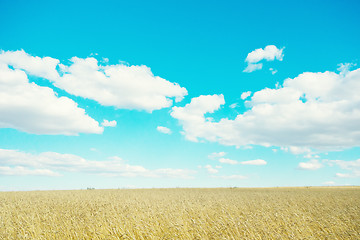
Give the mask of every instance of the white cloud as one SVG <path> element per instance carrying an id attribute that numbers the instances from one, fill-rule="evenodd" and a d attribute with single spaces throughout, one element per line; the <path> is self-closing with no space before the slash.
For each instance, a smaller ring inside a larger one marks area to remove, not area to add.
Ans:
<path id="1" fill-rule="evenodd" d="M 177 119 L 183 128 L 185 137 L 189 140 L 194 141 L 201 139 L 226 145 L 240 146 L 253 145 L 287 147 L 293 146 L 293 152 L 297 152 L 294 147 L 301 149 L 314 149 L 322 151 L 331 151 L 360 146 L 360 68 L 343 75 L 332 72 L 316 73 L 304 73 L 293 79 L 287 78 L 281 87 L 274 89 L 266 88 L 254 93 L 251 99 L 247 102 L 250 109 L 233 119 L 224 118 L 217 121 L 204 117 L 208 113 L 212 113 L 219 109 L 225 102 L 223 95 L 215 95 L 201 96 L 192 99 L 190 103 L 182 107 L 172 107 L 171 116 Z"/>
<path id="2" fill-rule="evenodd" d="M 165 134 L 171 134 L 172 132 L 169 128 L 161 126 L 159 126 L 157 127 L 157 131 L 158 131 Z"/>
<path id="3" fill-rule="evenodd" d="M 213 159 L 220 158 L 226 155 L 226 152 L 214 152 L 208 155 L 209 160 L 210 159 Z"/>
<path id="4" fill-rule="evenodd" d="M 283 50 L 284 48 L 279 49 L 275 46 L 273 45 L 269 45 L 264 48 L 264 49 L 260 48 L 253 51 L 248 54 L 245 60 L 248 64 L 249 65 L 245 68 L 244 72 L 252 72 L 256 70 L 262 69 L 262 64 L 257 62 L 263 61 L 261 60 L 273 61 L 276 59 L 280 61 L 284 60 L 283 59 Z"/>
<path id="5" fill-rule="evenodd" d="M 21 69 L 26 71 L 31 75 L 33 75 L 44 78 L 53 80 L 59 77 L 58 71 L 57 73 L 56 67 L 60 61 L 56 59 L 50 57 L 46 57 L 42 58 L 36 56 L 36 57 L 31 56 L 23 50 L 17 51 L 6 51 L 0 50 L 0 64 L 8 65 L 12 66 L 17 69 Z"/>
<path id="6" fill-rule="evenodd" d="M 242 148 L 246 149 L 253 149 L 253 146 L 249 145 L 247 145 Z"/>
<path id="7" fill-rule="evenodd" d="M 170 98 L 175 98 L 176 101 L 181 101 L 186 94 L 187 96 L 187 90 L 174 83 L 168 81 L 158 76 L 154 76 L 149 67 L 145 66 L 129 66 L 121 64 L 113 65 L 101 66 L 95 58 L 89 58 L 83 59 L 75 57 L 71 58 L 72 65 L 63 67 L 63 73 L 62 77 L 54 81 L 55 86 L 65 90 L 71 94 L 94 100 L 105 106 L 113 106 L 117 108 L 143 110 L 150 112 L 163 108 L 170 107 L 173 102 Z"/>
<path id="8" fill-rule="evenodd" d="M 6 64 L 18 69 L 22 69 L 30 75 L 36 76 L 48 79 L 57 87 L 73 95 L 94 100 L 105 106 L 113 106 L 117 108 L 143 110 L 150 112 L 163 108 L 170 107 L 173 102 L 172 97 L 177 101 L 181 101 L 186 94 L 187 96 L 187 90 L 176 83 L 170 82 L 160 77 L 154 76 L 149 67 L 145 66 L 129 66 L 124 64 L 112 65 L 99 65 L 97 60 L 92 57 L 84 59 L 76 57 L 71 58 L 72 65 L 67 66 L 63 64 L 59 64 L 59 60 L 48 57 L 43 58 L 30 56 L 23 51 L 9 52 L 0 52 L 0 63 Z M 59 67 L 59 72 L 55 69 Z"/>
<path id="9" fill-rule="evenodd" d="M 174 178 L 189 179 L 193 179 L 194 177 L 193 175 L 197 172 L 193 170 L 184 169 L 180 169 L 162 168 L 164 169 L 146 170 L 150 173 L 143 176 L 148 177 L 154 177 L 161 178 L 159 177 Z"/>
<path id="10" fill-rule="evenodd" d="M 320 156 L 315 154 L 315 155 L 311 152 L 308 153 L 302 157 L 306 158 L 320 158 Z"/>
<path id="11" fill-rule="evenodd" d="M 266 165 L 267 163 L 266 161 L 261 159 L 251 160 L 239 162 L 238 161 L 226 158 L 220 158 L 218 161 L 221 163 L 233 165 L 239 164 L 244 165 L 258 165 L 258 166 L 262 165 Z"/>
<path id="12" fill-rule="evenodd" d="M 240 164 L 247 165 L 265 165 L 268 163 L 264 160 L 260 159 L 258 159 L 254 160 L 244 161 L 240 162 Z"/>
<path id="13" fill-rule="evenodd" d="M 342 173 L 336 173 L 336 175 L 335 173 L 336 177 L 343 178 L 350 178 L 353 176 L 351 174 L 345 173 L 346 174 Z"/>
<path id="14" fill-rule="evenodd" d="M 235 108 L 239 105 L 236 103 L 232 103 L 234 104 L 229 105 L 229 107 L 234 109 Z"/>
<path id="15" fill-rule="evenodd" d="M 311 150 L 309 148 L 305 147 L 290 146 L 288 147 L 281 147 L 281 151 L 282 150 L 286 152 L 291 152 L 291 153 L 296 155 L 303 154 L 308 153 L 306 154 L 311 154 Z"/>
<path id="16" fill-rule="evenodd" d="M 104 119 L 101 125 L 104 127 L 116 127 L 117 123 L 115 120 L 109 121 L 105 119 Z"/>
<path id="17" fill-rule="evenodd" d="M 247 179 L 247 178 L 246 176 L 238 175 L 231 175 L 227 176 L 212 176 L 214 177 L 223 179 L 228 180 L 240 180 Z"/>
<path id="18" fill-rule="evenodd" d="M 79 133 L 103 133 L 103 128 L 99 126 L 99 123 L 87 115 L 84 109 L 79 108 L 77 104 L 72 100 L 66 97 L 57 97 L 56 93 L 51 88 L 39 86 L 33 83 L 29 83 L 27 76 L 22 70 L 16 69 L 10 69 L 7 65 L 0 63 L 0 128 L 13 128 L 30 133 L 41 134 L 53 134 L 76 135 Z"/>
<path id="19" fill-rule="evenodd" d="M 235 160 L 230 159 L 226 158 L 221 158 L 218 160 L 221 164 L 222 163 L 233 165 L 237 164 L 239 163 Z"/>
<path id="20" fill-rule="evenodd" d="M 333 181 L 326 181 L 328 182 L 324 182 L 323 185 L 326 185 L 330 186 L 335 185 L 335 182 Z"/>
<path id="21" fill-rule="evenodd" d="M 60 174 L 47 169 L 30 169 L 23 167 L 19 166 L 15 167 L 4 166 L 6 167 L 0 166 L 0 175 L 17 176 L 31 175 L 36 176 L 61 176 Z"/>
<path id="22" fill-rule="evenodd" d="M 350 63 L 342 63 L 337 65 L 339 66 L 337 70 L 343 75 L 348 73 L 349 72 L 351 68 L 356 66 L 356 64 Z"/>
<path id="23" fill-rule="evenodd" d="M 277 73 L 277 70 L 272 68 L 269 68 L 269 70 L 272 74 L 273 75 Z"/>
<path id="24" fill-rule="evenodd" d="M 215 95 L 203 96 L 203 95 L 196 98 L 192 98 L 191 102 L 184 107 L 176 107 L 176 106 L 172 108 L 171 116 L 179 120 L 182 125 L 184 130 L 185 136 L 188 140 L 198 142 L 197 136 L 205 134 L 209 129 L 209 127 L 212 127 L 211 120 L 210 118 L 205 119 L 204 114 L 207 113 L 212 113 L 225 103 L 223 95 Z M 216 140 L 216 136 L 209 136 L 214 141 Z"/>
<path id="25" fill-rule="evenodd" d="M 206 168 L 208 172 L 213 174 L 218 173 L 218 170 L 214 168 L 210 165 L 208 165 L 204 166 L 205 170 Z"/>
<path id="26" fill-rule="evenodd" d="M 244 70 L 243 72 L 245 72 L 249 73 L 257 70 L 261 70 L 263 66 L 263 64 L 261 63 L 256 63 L 258 64 L 252 63 L 248 63 L 248 65 Z"/>
<path id="27" fill-rule="evenodd" d="M 355 170 L 351 173 L 336 173 L 336 177 L 343 178 L 360 178 L 360 171 L 356 170 Z"/>
<path id="28" fill-rule="evenodd" d="M 182 169 L 173 169 L 167 168 L 150 170 L 140 166 L 127 164 L 120 157 L 112 157 L 104 161 L 93 161 L 87 160 L 79 156 L 71 154 L 62 154 L 54 152 L 45 152 L 38 154 L 33 154 L 12 150 L 0 149 L 0 175 L 16 175 L 16 169 L 20 171 L 18 175 L 40 175 L 57 176 L 61 174 L 58 172 L 79 172 L 109 176 L 137 177 L 135 176 L 158 178 L 163 177 L 191 179 L 196 172 L 192 170 Z"/>
<path id="29" fill-rule="evenodd" d="M 327 162 L 332 163 L 338 165 L 341 169 L 350 170 L 359 169 L 360 171 L 360 159 L 359 159 L 352 161 L 336 160 L 330 160 Z"/>
<path id="30" fill-rule="evenodd" d="M 241 95 L 241 99 L 244 100 L 250 96 L 252 92 L 250 91 L 246 91 L 248 92 L 243 92 Z"/>
<path id="31" fill-rule="evenodd" d="M 100 66 L 95 58 L 89 58 L 83 59 L 75 57 L 71 59 L 72 63 L 68 66 L 61 64 L 59 60 L 49 57 L 34 57 L 22 51 L 0 51 L 0 128 L 13 128 L 30 133 L 41 134 L 52 134 L 75 135 L 82 133 L 102 133 L 103 129 L 97 121 L 86 115 L 85 110 L 80 108 L 74 101 L 66 97 L 60 97 L 49 87 L 42 87 L 29 82 L 28 75 L 44 78 L 50 81 L 56 86 L 74 95 L 95 100 L 104 105 L 120 108 L 144 110 L 149 112 L 171 106 L 174 98 L 178 102 L 187 94 L 187 90 L 158 76 L 154 76 L 149 68 L 145 66 L 130 66 L 122 64 Z M 102 126 L 113 126 L 117 122 L 104 120 Z"/>
<path id="32" fill-rule="evenodd" d="M 262 60 L 273 61 L 276 59 L 280 61 L 284 60 L 283 59 L 283 50 L 284 48 L 279 49 L 274 45 L 269 45 L 264 48 L 265 49 L 260 48 L 253 51 L 249 53 L 245 61 L 251 63 L 256 63 Z"/>
<path id="33" fill-rule="evenodd" d="M 316 170 L 322 168 L 323 166 L 318 160 L 314 159 L 311 160 L 307 162 L 300 162 L 298 166 L 299 169 L 306 170 Z"/>
<path id="34" fill-rule="evenodd" d="M 331 166 L 335 165 L 334 164 L 340 167 L 341 169 L 350 171 L 350 173 L 336 173 L 336 176 L 342 178 L 356 178 L 360 177 L 360 159 L 358 159 L 353 161 L 335 160 L 328 160 L 327 163 Z"/>

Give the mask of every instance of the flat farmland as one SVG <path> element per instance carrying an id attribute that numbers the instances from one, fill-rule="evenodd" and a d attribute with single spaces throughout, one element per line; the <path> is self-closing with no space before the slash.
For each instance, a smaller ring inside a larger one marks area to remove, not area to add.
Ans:
<path id="1" fill-rule="evenodd" d="M 225 188 L 203 189 L 136 189 L 102 190 L 41 191 L 21 192 L 0 192 L 0 239 L 360 239 L 360 187 L 305 187 L 303 188 Z"/>

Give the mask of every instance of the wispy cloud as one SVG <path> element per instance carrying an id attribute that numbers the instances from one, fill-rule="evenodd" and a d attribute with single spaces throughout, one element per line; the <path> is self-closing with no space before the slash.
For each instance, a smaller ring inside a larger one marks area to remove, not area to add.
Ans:
<path id="1" fill-rule="evenodd" d="M 339 66 L 337 70 L 343 75 L 348 73 L 352 67 L 354 67 L 358 64 L 350 63 L 342 63 L 337 65 Z"/>
<path id="2" fill-rule="evenodd" d="M 76 155 L 70 154 L 62 154 L 54 152 L 45 152 L 38 154 L 32 154 L 15 150 L 0 149 L 0 163 L 2 167 L 0 169 L 0 174 L 7 175 L 36 175 L 59 176 L 63 172 L 78 172 L 108 176 L 137 177 L 137 176 L 144 177 L 159 178 L 164 177 L 190 179 L 197 172 L 193 170 L 165 168 L 157 169 L 147 169 L 142 166 L 136 165 L 131 165 L 127 163 L 122 159 L 116 156 L 103 161 L 88 160 Z"/>
<path id="3" fill-rule="evenodd" d="M 336 184 L 334 181 L 327 181 L 323 183 L 323 185 L 332 186 Z"/>
<path id="4" fill-rule="evenodd" d="M 342 169 L 344 170 L 348 170 L 348 172 L 344 173 L 336 173 L 336 177 L 343 178 L 360 178 L 360 159 L 358 159 L 353 161 L 335 160 L 327 160 L 326 162 L 331 166 L 336 165 Z"/>
<path id="5" fill-rule="evenodd" d="M 239 106 L 238 105 L 237 103 L 234 103 L 228 106 L 233 109 Z"/>
<path id="6" fill-rule="evenodd" d="M 208 155 L 209 160 L 210 159 L 215 159 L 220 158 L 226 155 L 226 152 L 214 152 Z"/>
<path id="7" fill-rule="evenodd" d="M 219 178 L 227 180 L 240 180 L 247 179 L 247 177 L 242 175 L 229 175 L 227 176 L 212 176 L 215 178 Z"/>
<path id="8" fill-rule="evenodd" d="M 15 176 L 23 176 L 27 175 L 38 176 L 60 176 L 62 175 L 58 173 L 50 170 L 48 169 L 31 169 L 20 166 L 13 167 L 5 166 L 0 166 L 0 175 Z"/>
<path id="9" fill-rule="evenodd" d="M 265 165 L 268 163 L 264 160 L 260 159 L 244 161 L 238 161 L 226 158 L 220 158 L 218 161 L 221 163 L 233 165 L 239 164 L 244 165 L 256 165 L 258 166 Z"/>
<path id="10" fill-rule="evenodd" d="M 221 164 L 222 163 L 233 165 L 237 164 L 239 163 L 235 160 L 234 160 L 227 158 L 221 158 L 218 160 Z"/>

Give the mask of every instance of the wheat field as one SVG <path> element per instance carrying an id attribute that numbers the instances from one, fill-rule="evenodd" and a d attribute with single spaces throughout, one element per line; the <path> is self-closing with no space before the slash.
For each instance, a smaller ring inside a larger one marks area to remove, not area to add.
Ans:
<path id="1" fill-rule="evenodd" d="M 93 190 L 9 192 L 0 192 L 0 239 L 360 239 L 360 187 L 325 187 L 321 188 L 311 187 L 309 188 L 258 188 L 176 189 Z"/>

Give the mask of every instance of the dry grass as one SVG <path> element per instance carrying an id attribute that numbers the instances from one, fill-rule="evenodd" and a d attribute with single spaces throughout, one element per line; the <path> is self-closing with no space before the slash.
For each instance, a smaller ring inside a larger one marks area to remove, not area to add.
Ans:
<path id="1" fill-rule="evenodd" d="M 131 190 L 90 190 L 68 191 L 0 192 L 0 239 L 360 239 L 360 187 L 349 187 L 333 188 L 280 188 L 258 189 L 163 189 Z"/>

